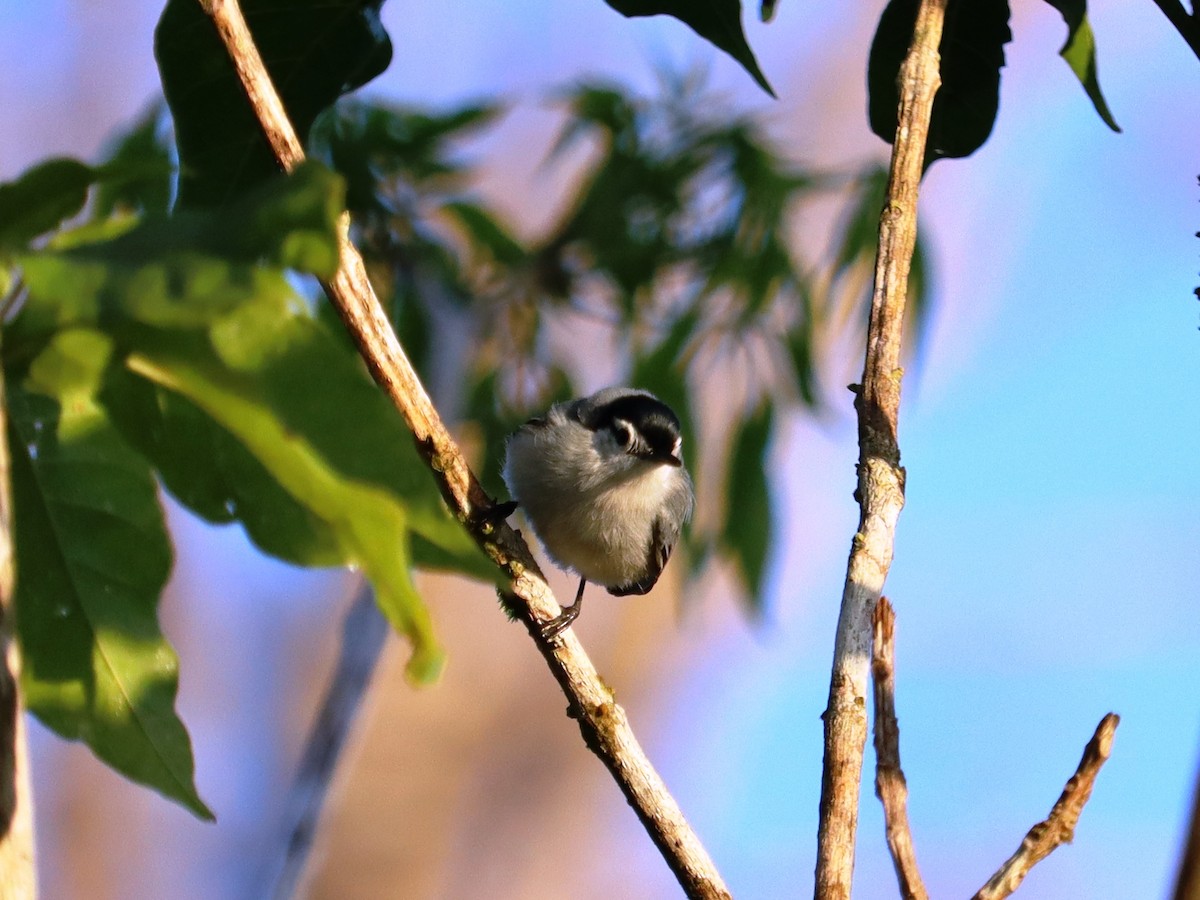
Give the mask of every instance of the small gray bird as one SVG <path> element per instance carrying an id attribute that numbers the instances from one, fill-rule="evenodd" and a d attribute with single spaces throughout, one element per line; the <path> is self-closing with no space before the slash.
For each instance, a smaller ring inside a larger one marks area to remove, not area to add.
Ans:
<path id="1" fill-rule="evenodd" d="M 602 584 L 613 595 L 645 594 L 655 585 L 694 506 L 693 484 L 682 462 L 680 421 L 673 411 L 649 392 L 615 386 L 581 399 L 556 404 L 543 416 L 531 419 L 508 438 L 503 476 L 516 503 L 522 507 L 550 557 L 559 565 L 582 576 L 574 603 L 541 629 L 547 640 L 561 633 L 578 615 L 586 582 Z"/>

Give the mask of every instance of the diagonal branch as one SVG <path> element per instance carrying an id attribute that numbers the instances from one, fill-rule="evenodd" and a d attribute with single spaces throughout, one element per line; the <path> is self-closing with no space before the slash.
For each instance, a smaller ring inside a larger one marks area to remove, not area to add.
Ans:
<path id="1" fill-rule="evenodd" d="M 873 617 L 874 635 L 872 666 L 875 708 L 874 742 L 877 762 L 875 788 L 884 808 L 887 843 L 892 856 L 903 900 L 928 900 L 928 895 L 920 875 L 907 813 L 907 786 L 900 762 L 898 722 L 895 711 L 895 681 L 894 656 L 895 612 L 886 597 L 881 597 L 876 606 Z"/>
<path id="2" fill-rule="evenodd" d="M 493 501 L 482 490 L 434 407 L 400 345 L 367 278 L 362 258 L 349 239 L 349 216 L 344 214 L 340 223 L 340 269 L 324 286 L 370 371 L 404 417 L 453 512 L 490 557 L 512 578 L 505 604 L 524 622 L 569 702 L 569 714 L 578 721 L 585 743 L 606 765 L 688 896 L 704 898 L 730 897 L 718 871 L 636 739 L 623 711 L 570 630 L 550 642 L 540 638 L 539 624 L 554 618 L 561 610 L 524 541 L 507 524 L 495 522 Z M 225 45 L 276 158 L 288 171 L 305 158 L 303 150 L 259 55 L 236 0 L 199 0 Z"/>
<path id="3" fill-rule="evenodd" d="M 852 543 L 837 629 L 828 704 L 824 717 L 825 751 L 821 793 L 815 891 L 818 900 L 848 900 L 851 890 L 861 774 L 867 730 L 865 714 L 867 682 L 872 638 L 871 616 L 892 561 L 896 522 L 904 501 L 905 474 L 899 463 L 898 426 L 901 375 L 900 352 L 908 279 L 916 233 L 917 200 L 933 98 L 940 84 L 938 51 L 947 0 L 922 0 L 916 16 L 913 43 L 899 73 L 900 99 L 898 121 L 885 202 L 880 221 L 879 242 L 862 385 L 855 387 L 859 430 L 858 499 L 861 519 Z"/>
<path id="4" fill-rule="evenodd" d="M 1172 900 L 1200 900 L 1200 774 L 1198 772 L 1193 798 L 1190 822 L 1186 839 L 1180 855 L 1179 866 Z"/>
<path id="5" fill-rule="evenodd" d="M 370 584 L 363 581 L 344 619 L 342 641 L 336 666 L 306 743 L 297 771 L 289 788 L 284 819 L 285 837 L 283 855 L 271 877 L 268 896 L 281 900 L 295 897 L 317 834 L 317 826 L 335 771 L 337 760 L 345 745 L 384 647 L 389 630 L 388 622 L 378 608 Z"/>
<path id="6" fill-rule="evenodd" d="M 1099 723 L 1093 736 L 1086 747 L 1079 765 L 1046 819 L 1031 828 L 1018 849 L 974 896 L 973 900 L 1001 900 L 1014 892 L 1034 866 L 1061 845 L 1073 841 L 1075 827 L 1084 806 L 1090 797 L 1099 771 L 1110 755 L 1116 728 L 1120 720 L 1116 714 L 1108 713 Z"/>

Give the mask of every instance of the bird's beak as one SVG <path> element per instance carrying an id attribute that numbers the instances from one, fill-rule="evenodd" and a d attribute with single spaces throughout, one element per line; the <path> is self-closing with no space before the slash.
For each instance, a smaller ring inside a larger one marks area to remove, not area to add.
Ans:
<path id="1" fill-rule="evenodd" d="M 668 454 L 663 456 L 659 457 L 659 461 L 667 465 L 674 467 L 682 467 L 683 463 L 679 456 L 672 454 Z"/>

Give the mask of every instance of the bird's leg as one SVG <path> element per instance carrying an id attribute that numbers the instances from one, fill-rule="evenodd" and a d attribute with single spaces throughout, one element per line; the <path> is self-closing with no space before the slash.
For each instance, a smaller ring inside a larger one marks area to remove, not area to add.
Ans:
<path id="1" fill-rule="evenodd" d="M 579 586 L 573 605 L 563 608 L 560 614 L 542 625 L 540 630 L 543 638 L 548 641 L 559 635 L 563 631 L 570 626 L 580 613 L 583 594 L 587 579 L 581 577 Z"/>
<path id="2" fill-rule="evenodd" d="M 507 501 L 495 501 L 489 507 L 478 514 L 481 520 L 493 528 L 497 527 L 506 520 L 518 507 L 518 502 L 514 500 Z"/>

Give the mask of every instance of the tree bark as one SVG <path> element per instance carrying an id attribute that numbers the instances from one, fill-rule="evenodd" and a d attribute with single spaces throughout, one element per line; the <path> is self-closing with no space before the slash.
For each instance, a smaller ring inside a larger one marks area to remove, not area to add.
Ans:
<path id="1" fill-rule="evenodd" d="M 899 73 L 900 104 L 885 203 L 881 214 L 878 251 L 862 383 L 855 387 L 859 439 L 858 484 L 856 496 L 860 506 L 859 528 L 853 538 L 837 628 L 828 705 L 823 717 L 825 738 L 815 891 L 818 900 L 848 900 L 851 891 L 862 765 L 867 732 L 866 699 L 872 640 L 871 617 L 892 561 L 896 522 L 904 501 L 905 473 L 899 462 L 898 425 L 901 377 L 900 352 L 908 279 L 916 234 L 917 201 L 933 98 L 940 84 L 938 47 L 940 43 L 946 0 L 922 0 L 917 14 L 913 42 Z"/>
<path id="2" fill-rule="evenodd" d="M 899 746 L 899 728 L 895 708 L 895 613 L 887 597 L 881 597 L 873 614 L 874 637 L 872 667 L 874 689 L 875 711 L 876 793 L 884 807 L 886 838 L 897 876 L 902 900 L 928 900 L 928 895 L 919 871 L 907 810 L 907 783 L 901 766 Z"/>
<path id="3" fill-rule="evenodd" d="M 12 634 L 15 575 L 10 458 L 8 454 L 6 395 L 3 376 L 0 372 L 0 900 L 28 900 L 37 896 L 33 824 L 32 793 L 28 765 L 28 753 L 23 704 L 19 687 L 19 653 Z"/>
<path id="4" fill-rule="evenodd" d="M 1030 829 L 1019 848 L 974 896 L 972 900 L 1003 900 L 1017 889 L 1033 866 L 1039 862 L 1060 846 L 1073 840 L 1075 828 L 1084 806 L 1088 802 L 1100 770 L 1111 754 L 1112 742 L 1120 719 L 1115 713 L 1107 713 L 1098 725 L 1092 738 L 1086 746 L 1079 764 L 1047 818 Z"/>

